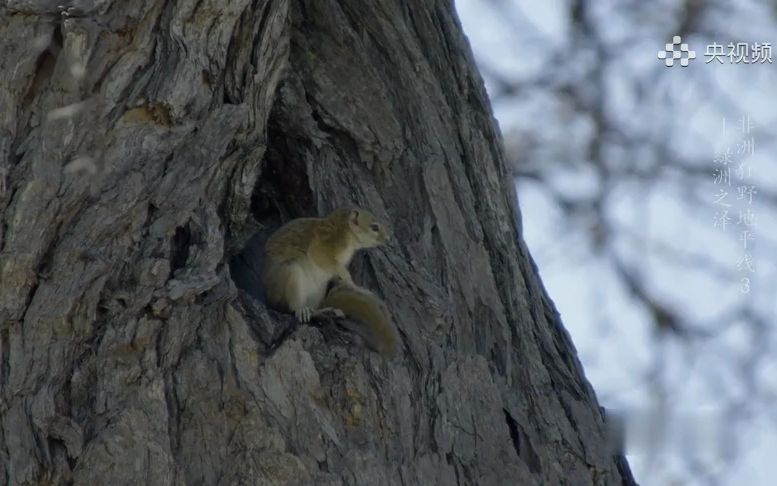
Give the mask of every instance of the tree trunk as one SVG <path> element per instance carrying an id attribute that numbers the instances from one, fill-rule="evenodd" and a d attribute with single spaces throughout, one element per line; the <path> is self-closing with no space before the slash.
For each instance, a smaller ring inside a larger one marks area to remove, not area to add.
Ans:
<path id="1" fill-rule="evenodd" d="M 609 447 L 603 415 L 522 240 L 514 190 L 484 88 L 450 1 L 348 0 L 74 0 L 7 0 L 0 10 L 0 177 L 0 381 L 0 484 L 357 484 L 615 484 L 632 482 L 626 462 Z M 396 319 L 403 341 L 401 355 L 389 362 L 334 325 L 308 326 L 264 306 L 256 277 L 262 240 L 284 220 L 351 204 L 368 208 L 394 228 L 390 245 L 358 255 L 352 267 L 355 279 L 383 297 Z"/>

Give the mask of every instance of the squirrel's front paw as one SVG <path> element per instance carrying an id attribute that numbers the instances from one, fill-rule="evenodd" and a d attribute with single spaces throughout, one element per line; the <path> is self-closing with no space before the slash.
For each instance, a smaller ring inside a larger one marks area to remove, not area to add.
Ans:
<path id="1" fill-rule="evenodd" d="M 302 307 L 302 308 L 295 310 L 294 313 L 296 317 L 300 322 L 305 323 L 309 322 L 311 317 L 311 309 L 308 307 Z"/>

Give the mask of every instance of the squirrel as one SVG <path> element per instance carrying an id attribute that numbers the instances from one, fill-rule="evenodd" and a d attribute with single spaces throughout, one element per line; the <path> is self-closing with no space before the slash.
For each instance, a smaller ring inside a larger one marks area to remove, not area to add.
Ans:
<path id="1" fill-rule="evenodd" d="M 388 241 L 388 231 L 372 214 L 361 209 L 340 209 L 332 212 L 324 218 L 298 218 L 290 221 L 274 232 L 265 243 L 265 260 L 263 278 L 268 304 L 290 310 L 302 322 L 308 322 L 313 312 L 319 308 L 326 294 L 327 285 L 332 278 L 337 277 L 348 284 L 355 285 L 347 268 L 355 252 L 360 249 L 378 246 Z"/>
<path id="2" fill-rule="evenodd" d="M 338 310 L 359 324 L 355 326 L 346 324 L 347 329 L 354 332 L 363 338 L 371 348 L 387 357 L 391 357 L 396 354 L 400 340 L 398 332 L 384 303 L 372 292 L 364 288 L 336 277 L 332 282 L 322 304 L 322 311 L 330 309 Z"/>

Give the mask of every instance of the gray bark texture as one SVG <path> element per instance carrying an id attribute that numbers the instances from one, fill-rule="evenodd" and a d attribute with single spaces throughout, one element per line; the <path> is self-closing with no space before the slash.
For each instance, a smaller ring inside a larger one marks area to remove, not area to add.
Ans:
<path id="1" fill-rule="evenodd" d="M 0 484 L 155 485 L 211 484 L 310 485 L 403 485 L 631 484 L 627 463 L 610 448 L 603 414 L 524 244 L 514 190 L 488 100 L 451 1 L 347 0 L 5 0 L 0 7 L 0 382 Z M 402 350 L 392 361 L 382 358 L 333 321 L 310 327 L 264 305 L 257 276 L 266 235 L 291 217 L 318 215 L 345 204 L 368 208 L 394 229 L 389 246 L 360 253 L 351 266 L 356 281 L 384 297 L 402 334 Z"/>

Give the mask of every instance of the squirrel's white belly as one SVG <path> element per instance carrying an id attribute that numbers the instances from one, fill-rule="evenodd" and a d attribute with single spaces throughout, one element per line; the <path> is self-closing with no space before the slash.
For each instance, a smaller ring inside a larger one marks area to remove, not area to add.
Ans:
<path id="1" fill-rule="evenodd" d="M 303 273 L 303 277 L 301 280 L 302 286 L 301 291 L 304 299 L 310 308 L 315 309 L 319 307 L 325 296 L 327 284 L 332 277 L 331 273 L 325 271 L 318 266 L 311 262 L 306 262 L 306 264 L 301 265 L 300 269 Z"/>

